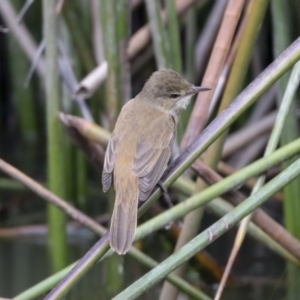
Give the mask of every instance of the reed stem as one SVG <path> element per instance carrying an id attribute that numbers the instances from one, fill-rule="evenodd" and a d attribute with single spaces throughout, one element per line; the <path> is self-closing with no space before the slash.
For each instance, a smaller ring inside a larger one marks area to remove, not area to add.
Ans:
<path id="1" fill-rule="evenodd" d="M 63 141 L 62 130 L 58 118 L 58 113 L 60 109 L 60 97 L 59 92 L 61 89 L 58 70 L 58 49 L 57 45 L 58 37 L 57 38 L 58 20 L 55 12 L 56 0 L 43 0 L 43 9 L 44 33 L 46 44 L 45 52 L 46 70 L 46 88 L 47 110 L 47 137 L 48 159 L 48 185 L 50 190 L 61 197 L 65 198 L 64 158 L 64 154 L 62 150 Z M 51 255 L 53 270 L 57 271 L 66 266 L 67 260 L 66 221 L 64 213 L 52 205 L 48 205 L 49 243 L 49 247 Z"/>

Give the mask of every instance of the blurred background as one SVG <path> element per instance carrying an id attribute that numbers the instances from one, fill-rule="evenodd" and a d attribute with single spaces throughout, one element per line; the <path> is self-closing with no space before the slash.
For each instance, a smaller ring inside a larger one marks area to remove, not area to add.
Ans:
<path id="1" fill-rule="evenodd" d="M 0 158 L 12 165 L 104 226 L 108 228 L 114 197 L 113 193 L 103 194 L 101 182 L 102 165 L 108 135 L 112 130 L 121 107 L 130 99 L 137 95 L 150 75 L 159 68 L 172 68 L 193 84 L 212 87 L 201 128 L 227 106 L 223 101 L 226 95 L 231 101 L 298 37 L 300 32 L 300 0 L 234 0 L 154 0 L 150 1 L 130 0 L 48 1 L 0 0 Z M 79 259 L 87 252 L 98 239 L 98 235 L 52 206 L 2 170 L 0 174 L 0 297 L 9 298 L 14 297 Z M 247 236 L 233 266 L 222 299 L 299 299 L 300 274 L 298 269 L 277 252 L 252 236 Z M 216 161 L 207 163 L 225 177 L 262 157 L 275 121 L 277 111 L 290 76 L 286 74 L 260 97 L 253 106 L 238 117 L 230 129 Z M 110 299 L 150 270 L 130 255 L 124 257 L 114 256 L 92 268 L 68 295 L 69 299 Z M 190 260 L 183 278 L 210 297 L 214 296 L 231 251 L 237 228 L 233 228 Z M 272 219 L 286 227 L 296 238 L 300 238 L 300 186 L 298 178 L 289 190 L 277 193 L 262 208 Z M 138 249 L 159 262 L 171 255 L 185 220 L 183 219 L 169 227 L 153 233 L 135 244 Z M 281 145 L 298 138 L 298 90 L 294 97 L 282 134 Z M 196 220 L 195 235 L 217 221 L 221 216 L 207 206 Z M 180 120 L 174 158 L 180 153 L 193 106 L 189 106 Z M 187 191 L 177 185 L 169 190 L 171 198 L 175 204 L 187 198 L 193 191 L 193 187 Z M 163 197 L 141 219 L 142 223 L 169 208 Z M 161 294 L 165 284 L 161 282 L 142 295 L 143 299 L 166 299 Z M 103 143 L 90 143 L 90 121 L 102 126 L 103 132 L 97 131 Z M 278 165 L 268 170 L 267 181 L 277 175 L 283 167 Z M 239 190 L 246 196 L 250 195 L 254 183 L 249 182 Z M 41 293 L 16 299 L 42 299 L 46 289 Z M 193 184 L 198 178 L 190 171 L 186 175 Z M 179 292 L 174 299 L 190 299 L 184 292 Z M 236 88 L 232 94 L 226 92 L 233 84 Z M 48 16 L 52 4 L 54 16 Z M 58 63 L 51 68 L 51 60 Z M 69 115 L 80 117 L 73 119 Z"/>

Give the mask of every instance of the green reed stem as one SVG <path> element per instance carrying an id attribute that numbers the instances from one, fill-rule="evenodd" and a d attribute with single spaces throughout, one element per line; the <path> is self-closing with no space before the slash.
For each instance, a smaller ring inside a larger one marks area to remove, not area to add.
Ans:
<path id="1" fill-rule="evenodd" d="M 158 69 L 165 68 L 169 68 L 171 65 L 170 61 L 170 57 L 168 54 L 168 38 L 164 27 L 162 23 L 161 14 L 161 9 L 160 2 L 158 1 L 146 0 L 146 4 L 149 22 L 150 24 L 153 42 L 156 62 Z"/>
<path id="2" fill-rule="evenodd" d="M 271 6 L 274 46 L 273 51 L 275 57 L 285 48 L 289 45 L 292 40 L 292 31 L 296 24 L 292 23 L 292 14 L 289 8 L 289 2 L 277 0 L 271 0 Z M 299 239 L 300 237 L 300 219 L 297 212 L 300 210 L 300 203 L 298 200 L 300 196 L 300 183 L 298 178 L 283 189 L 284 201 L 283 203 L 284 207 L 284 214 L 285 226 L 289 232 Z M 281 141 L 281 145 L 284 145 L 295 139 L 299 136 L 298 124 L 295 112 L 295 103 L 292 103 L 284 126 L 282 132 Z M 288 299 L 291 300 L 298 299 L 300 291 L 300 287 L 299 280 L 295 279 L 300 277 L 300 272 L 298 268 L 296 268 L 290 264 L 288 264 L 288 273 L 287 277 L 288 285 Z M 283 101 L 283 97 L 289 78 L 289 73 L 287 73 L 277 82 L 277 101 L 278 105 Z M 296 157 L 282 164 L 283 168 L 287 167 L 297 159 Z"/>
<path id="3" fill-rule="evenodd" d="M 55 12 L 56 0 L 43 0 L 44 33 L 46 44 L 45 52 L 46 70 L 46 91 L 47 107 L 48 161 L 48 181 L 49 189 L 61 197 L 65 198 L 64 158 L 64 154 L 62 150 L 63 139 L 62 134 L 62 130 L 57 116 L 60 109 L 60 97 L 59 92 L 61 87 L 59 83 L 60 82 L 58 70 L 58 58 L 57 37 L 58 21 Z M 61 269 L 67 264 L 67 250 L 65 214 L 52 205 L 48 205 L 48 212 L 49 234 L 49 246 L 54 272 Z"/>
<path id="4" fill-rule="evenodd" d="M 168 23 L 167 32 L 169 37 L 170 45 L 169 44 L 171 59 L 171 65 L 173 69 L 174 70 L 180 74 L 182 73 L 182 63 L 181 52 L 180 33 L 180 29 L 178 19 L 178 17 L 175 6 L 175 0 L 170 0 L 166 1 L 166 6 Z M 193 10 L 195 10 L 194 7 Z"/>

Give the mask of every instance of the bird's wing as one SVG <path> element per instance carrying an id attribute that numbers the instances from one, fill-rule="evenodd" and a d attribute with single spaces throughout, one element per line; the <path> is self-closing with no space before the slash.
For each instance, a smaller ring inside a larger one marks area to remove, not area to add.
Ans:
<path id="1" fill-rule="evenodd" d="M 125 138 L 128 133 L 125 128 L 123 128 L 121 124 L 124 124 L 124 121 L 126 121 L 126 118 L 132 118 L 132 110 L 134 102 L 131 100 L 126 103 L 123 107 L 118 118 L 115 128 L 110 139 L 106 150 L 103 170 L 102 177 L 102 181 L 103 191 L 106 192 L 112 184 L 113 178 L 113 172 L 115 165 L 117 150 L 119 147 L 120 141 Z"/>
<path id="2" fill-rule="evenodd" d="M 147 130 L 141 139 L 137 144 L 135 155 L 132 168 L 132 171 L 135 176 L 139 177 L 139 200 L 144 201 L 149 197 L 152 191 L 164 172 L 171 155 L 172 142 L 174 138 L 176 128 L 174 119 L 169 115 L 165 114 L 155 120 Z"/>
<path id="3" fill-rule="evenodd" d="M 109 188 L 111 186 L 112 180 L 112 174 L 114 167 L 116 156 L 118 145 L 118 141 L 117 139 L 113 134 L 108 144 L 107 149 L 105 154 L 104 167 L 103 166 L 102 181 L 103 191 L 106 192 Z"/>

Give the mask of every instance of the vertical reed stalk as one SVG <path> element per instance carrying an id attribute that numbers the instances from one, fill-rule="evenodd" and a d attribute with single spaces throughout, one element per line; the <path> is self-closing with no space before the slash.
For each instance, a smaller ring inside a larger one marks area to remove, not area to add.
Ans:
<path id="1" fill-rule="evenodd" d="M 63 10 L 63 15 L 69 30 L 71 36 L 83 66 L 86 72 L 92 71 L 95 66 L 95 64 L 91 50 L 88 45 L 87 41 L 87 37 L 83 31 L 83 28 L 80 26 L 78 26 L 78 18 L 74 10 L 74 6 L 77 2 L 66 1 L 65 6 Z"/>
<path id="2" fill-rule="evenodd" d="M 273 28 L 274 50 L 274 55 L 275 57 L 285 49 L 291 43 L 292 29 L 296 25 L 291 23 L 291 14 L 288 3 L 286 1 L 272 0 L 271 7 Z M 300 196 L 300 189 L 299 178 L 298 178 L 283 189 L 284 198 L 284 212 L 285 226 L 289 232 L 299 239 L 300 237 L 300 220 L 298 212 L 300 211 L 300 204 L 299 200 Z M 295 139 L 299 136 L 297 121 L 295 113 L 295 105 L 293 102 L 292 104 L 282 131 L 281 142 L 282 146 Z M 288 279 L 288 299 L 290 300 L 299 299 L 300 287 L 299 283 L 300 273 L 299 269 L 288 263 L 287 281 Z M 289 77 L 289 73 L 287 73 L 277 82 L 277 99 L 278 103 L 281 103 L 283 96 Z M 297 159 L 296 157 L 282 164 L 283 168 L 286 168 Z"/>
<path id="3" fill-rule="evenodd" d="M 73 201 L 73 204 L 75 204 L 74 201 L 76 198 L 76 192 L 75 177 L 78 172 L 76 169 L 76 166 L 74 162 L 75 158 L 75 152 L 73 144 L 71 140 L 67 136 L 66 132 L 63 132 L 63 142 L 61 146 L 61 152 L 63 152 L 64 158 L 64 165 L 65 187 L 65 200 L 69 201 Z M 73 101 L 72 96 L 69 90 L 66 85 L 62 85 L 62 94 L 61 96 L 62 100 L 61 107 L 64 112 L 70 114 L 74 111 L 74 107 L 75 101 Z M 59 22 L 59 31 L 65 47 L 67 53 L 72 57 L 73 47 L 72 49 L 71 38 L 70 33 L 64 22 Z"/>
<path id="4" fill-rule="evenodd" d="M 120 72 L 119 55 L 119 48 L 117 40 L 118 35 L 117 28 L 118 21 L 116 11 L 116 4 L 115 0 L 109 1 L 103 0 L 101 7 L 102 27 L 104 31 L 103 35 L 105 43 L 104 44 L 105 56 L 108 63 L 108 73 L 106 83 L 106 106 L 109 122 L 109 130 L 112 131 L 119 112 L 121 107 L 120 99 L 120 95 L 121 89 L 120 90 L 121 80 Z"/>
<path id="5" fill-rule="evenodd" d="M 195 52 L 196 30 L 196 12 L 195 7 L 190 7 L 187 13 L 185 32 L 185 72 L 184 70 L 186 80 L 192 83 L 195 83 Z M 179 144 L 184 133 L 189 120 L 193 106 L 189 105 L 186 110 L 184 110 L 181 114 L 177 128 L 177 137 Z"/>
<path id="6" fill-rule="evenodd" d="M 195 79 L 196 72 L 195 63 L 195 56 L 196 28 L 196 21 L 197 23 L 196 15 L 196 11 L 194 7 L 190 7 L 187 13 L 185 32 L 185 77 L 189 82 L 193 83 Z"/>
<path id="7" fill-rule="evenodd" d="M 124 0 L 116 0 L 117 24 L 117 39 L 119 51 L 120 76 L 121 91 L 121 103 L 124 104 L 131 99 L 131 95 L 130 68 L 128 56 L 127 52 L 130 33 L 130 9 L 128 3 L 128 1 Z"/>
<path id="8" fill-rule="evenodd" d="M 161 14 L 161 6 L 159 1 L 146 0 L 146 4 L 148 16 L 149 21 L 150 25 L 154 48 L 156 63 L 158 69 L 171 67 L 171 62 L 170 56 L 168 52 L 168 45 L 165 28 L 162 23 Z"/>
<path id="9" fill-rule="evenodd" d="M 167 0 L 166 2 L 166 6 L 168 23 L 167 32 L 169 36 L 170 44 L 169 46 L 171 59 L 171 63 L 172 69 L 179 73 L 180 75 L 182 72 L 182 62 L 181 53 L 180 34 L 180 30 L 178 22 L 178 17 L 175 5 L 175 0 Z M 194 7 L 193 10 L 195 10 Z M 191 11 L 191 9 L 188 10 Z"/>
<path id="10" fill-rule="evenodd" d="M 43 9 L 44 33 L 46 44 L 45 52 L 46 70 L 46 89 L 47 111 L 47 127 L 48 169 L 48 179 L 49 189 L 56 194 L 64 198 L 65 196 L 64 159 L 63 153 L 61 149 L 63 141 L 62 138 L 62 130 L 59 123 L 57 115 L 60 107 L 59 93 L 60 89 L 58 69 L 57 36 L 58 22 L 55 12 L 56 0 L 43 0 Z M 48 210 L 49 236 L 49 242 L 54 272 L 62 269 L 66 264 L 66 253 L 67 249 L 65 225 L 65 215 L 58 209 L 52 205 L 49 205 Z"/>

